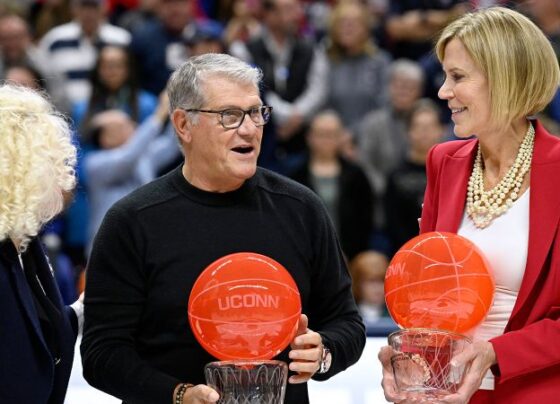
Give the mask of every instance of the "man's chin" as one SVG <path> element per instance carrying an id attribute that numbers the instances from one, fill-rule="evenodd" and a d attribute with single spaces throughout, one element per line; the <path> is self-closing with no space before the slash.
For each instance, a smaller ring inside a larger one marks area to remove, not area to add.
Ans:
<path id="1" fill-rule="evenodd" d="M 252 164 L 247 164 L 242 167 L 237 168 L 234 173 L 235 177 L 240 179 L 241 180 L 247 180 L 254 176 L 257 168 L 256 163 Z"/>

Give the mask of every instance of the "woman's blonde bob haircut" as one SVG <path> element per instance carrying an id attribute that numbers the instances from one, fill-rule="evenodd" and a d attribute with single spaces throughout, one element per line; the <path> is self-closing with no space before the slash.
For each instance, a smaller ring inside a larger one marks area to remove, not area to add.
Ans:
<path id="1" fill-rule="evenodd" d="M 508 126 L 516 119 L 533 115 L 543 110 L 552 99 L 560 83 L 560 73 L 557 58 L 549 41 L 537 26 L 526 17 L 519 13 L 509 9 L 500 7 L 494 7 L 467 14 L 451 23 L 442 32 L 435 49 L 440 62 L 444 60 L 446 45 L 455 38 L 461 41 L 473 60 L 484 72 L 488 81 L 491 105 L 491 125 Z"/>
<path id="2" fill-rule="evenodd" d="M 63 209 L 64 193 L 71 191 L 75 183 L 74 167 L 76 162 L 76 149 L 72 143 L 71 132 L 66 121 L 43 96 L 34 90 L 9 84 L 0 84 L 0 242 L 9 238 L 19 244 L 20 251 L 25 250 L 31 238 L 37 235 L 42 225 L 58 214 Z"/>

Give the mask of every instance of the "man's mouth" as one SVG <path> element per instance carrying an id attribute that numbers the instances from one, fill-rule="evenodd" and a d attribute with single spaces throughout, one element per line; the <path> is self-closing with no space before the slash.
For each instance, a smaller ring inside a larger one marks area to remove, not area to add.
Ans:
<path id="1" fill-rule="evenodd" d="M 250 146 L 239 146 L 241 147 L 236 147 L 231 150 L 234 151 L 234 152 L 242 154 L 247 154 L 251 153 L 254 149 L 254 147 Z"/>

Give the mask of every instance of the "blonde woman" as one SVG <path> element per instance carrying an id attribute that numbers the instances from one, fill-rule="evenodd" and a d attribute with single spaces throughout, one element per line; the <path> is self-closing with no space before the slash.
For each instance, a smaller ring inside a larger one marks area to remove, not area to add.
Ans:
<path id="1" fill-rule="evenodd" d="M 452 359 L 454 366 L 469 365 L 458 392 L 442 398 L 437 402 L 478 404 L 487 403 L 557 403 L 560 396 L 560 350 L 557 343 L 560 338 L 560 159 L 560 139 L 549 134 L 539 121 L 529 118 L 543 110 L 553 97 L 560 83 L 560 71 L 554 51 L 545 36 L 529 19 L 514 11 L 503 8 L 490 8 L 460 18 L 445 28 L 436 46 L 436 52 L 447 78 L 438 92 L 451 109 L 455 135 L 463 139 L 475 135 L 474 139 L 443 143 L 432 148 L 427 159 L 427 186 L 421 220 L 421 232 L 438 231 L 457 232 L 477 244 L 489 260 L 496 282 L 494 301 L 485 320 L 469 333 L 474 342 L 465 352 Z M 386 397 L 390 402 L 407 402 L 409 398 L 396 391 L 390 364 L 391 350 L 386 347 L 379 354 L 384 366 L 383 385 Z"/>
<path id="2" fill-rule="evenodd" d="M 3 404 L 30 403 L 63 403 L 72 365 L 74 348 L 82 305 L 79 300 L 71 307 L 64 307 L 49 264 L 41 245 L 36 237 L 42 226 L 62 210 L 64 195 L 72 190 L 75 182 L 74 171 L 76 151 L 71 142 L 71 133 L 66 122 L 43 96 L 31 89 L 4 84 L 0 86 L 0 311 L 0 400 Z"/>

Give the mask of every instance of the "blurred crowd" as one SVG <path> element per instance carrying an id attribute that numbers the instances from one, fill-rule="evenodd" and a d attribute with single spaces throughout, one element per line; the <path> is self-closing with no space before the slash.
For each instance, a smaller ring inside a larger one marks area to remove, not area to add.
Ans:
<path id="1" fill-rule="evenodd" d="M 447 105 L 436 97 L 444 76 L 431 47 L 439 31 L 455 18 L 475 8 L 499 5 L 511 7 L 528 15 L 546 33 L 560 58 L 560 4 L 559 0 L 479 1 L 443 0 L 27 0 L 0 0 L 0 78 L 44 91 L 71 121 L 79 151 L 78 187 L 67 199 L 67 210 L 47 227 L 42 237 L 66 302 L 73 302 L 82 288 L 89 247 L 105 213 L 115 201 L 181 163 L 182 158 L 173 129 L 168 121 L 168 102 L 163 91 L 171 72 L 190 56 L 211 52 L 232 54 L 262 69 L 264 76 L 263 101 L 273 107 L 272 119 L 265 129 L 259 164 L 302 183 L 314 190 L 323 200 L 331 216 L 353 277 L 355 295 L 367 324 L 387 315 L 383 297 L 383 278 L 391 257 L 405 242 L 416 235 L 426 180 L 424 163 L 430 146 L 452 138 Z M 539 118 L 552 133 L 560 133 L 560 93 Z"/>

